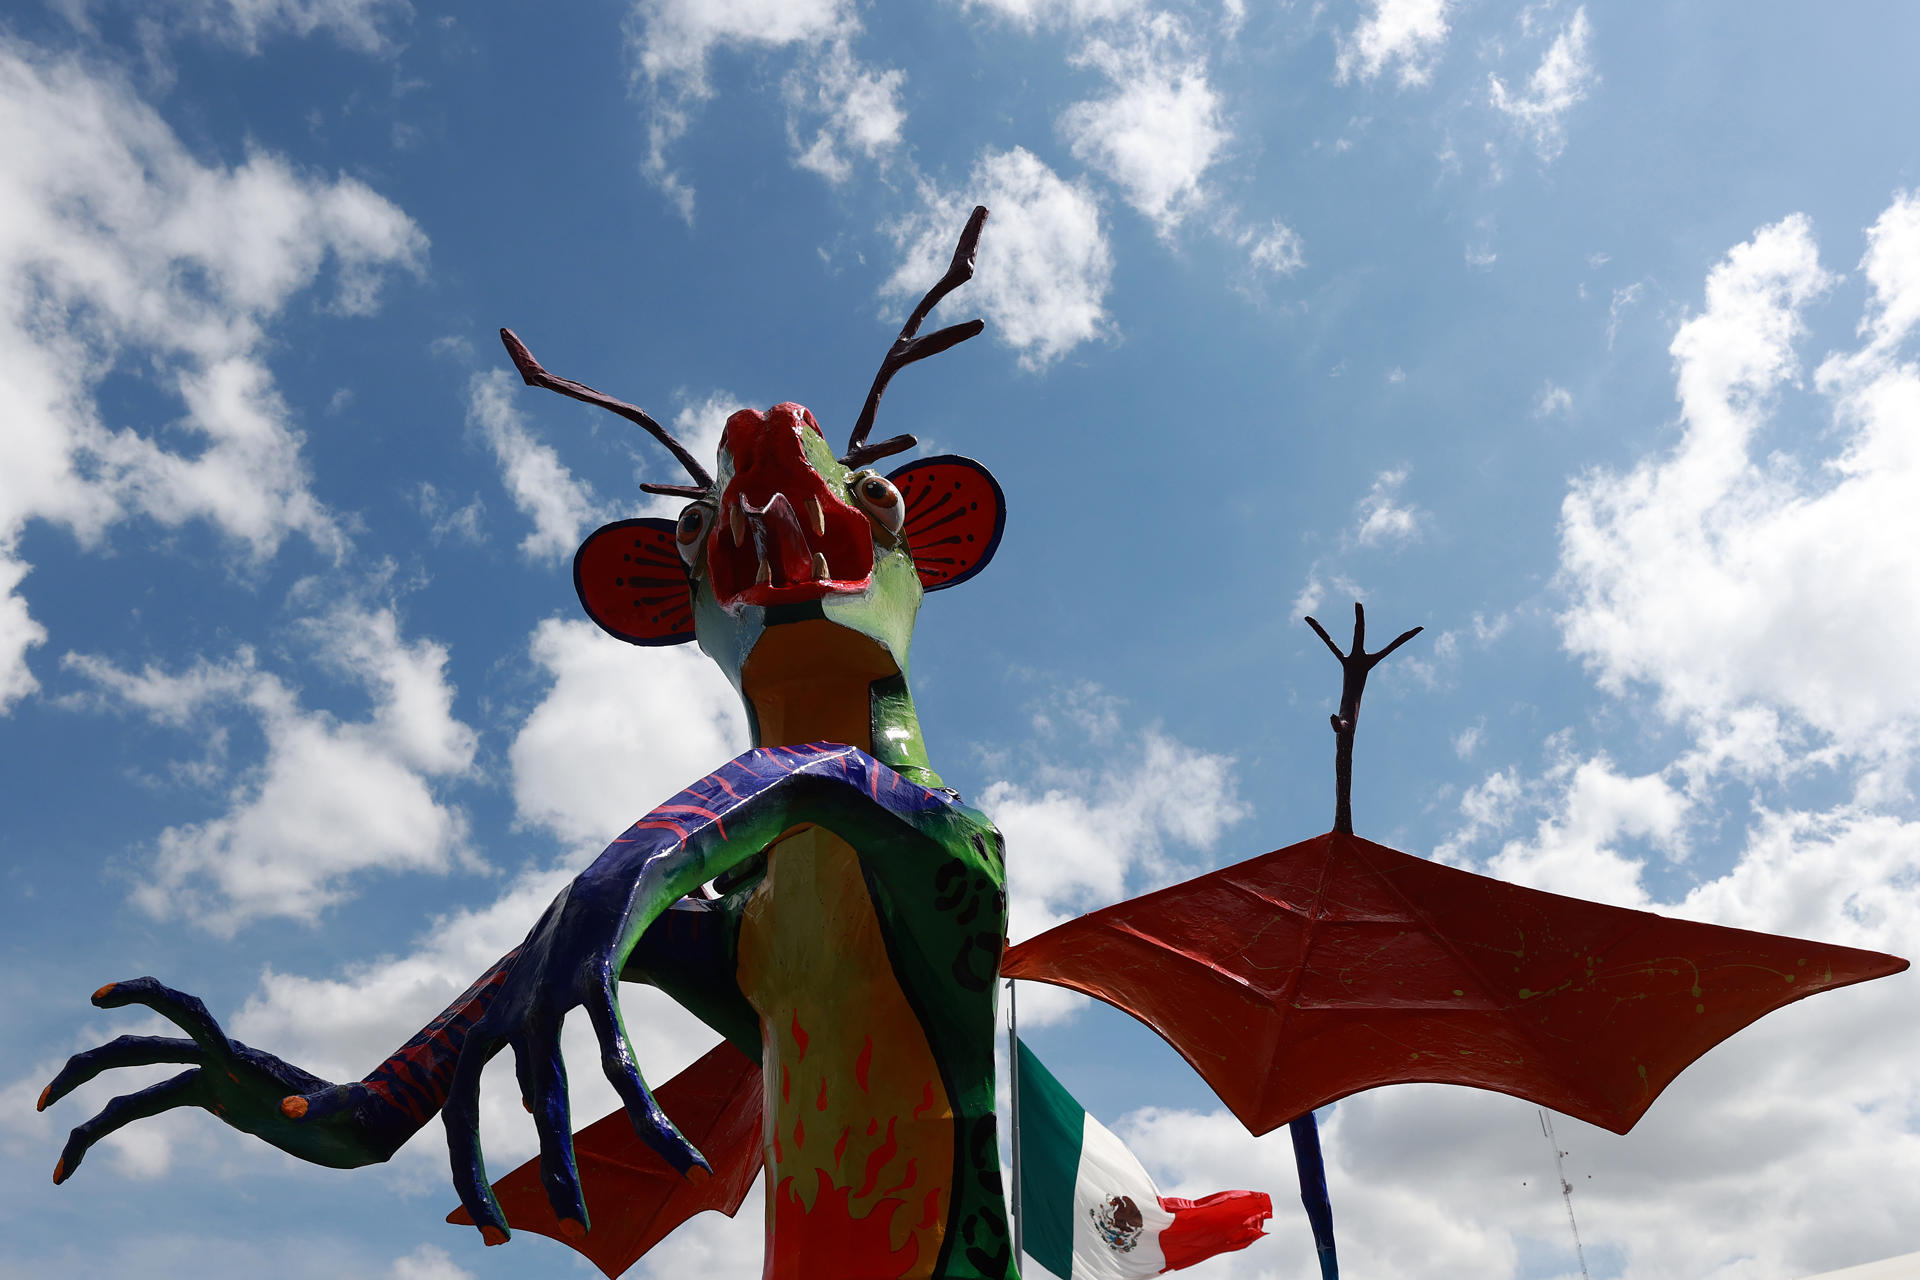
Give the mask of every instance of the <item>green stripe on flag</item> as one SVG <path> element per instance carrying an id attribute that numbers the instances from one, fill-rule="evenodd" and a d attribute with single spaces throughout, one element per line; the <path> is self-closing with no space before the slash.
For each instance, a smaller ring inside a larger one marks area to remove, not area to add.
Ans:
<path id="1" fill-rule="evenodd" d="M 1071 1280 L 1075 1221 L 1075 1195 L 1086 1113 L 1023 1043 L 1016 1040 L 1019 1101 L 1018 1131 L 1024 1247 L 1027 1254 L 1063 1280 Z"/>

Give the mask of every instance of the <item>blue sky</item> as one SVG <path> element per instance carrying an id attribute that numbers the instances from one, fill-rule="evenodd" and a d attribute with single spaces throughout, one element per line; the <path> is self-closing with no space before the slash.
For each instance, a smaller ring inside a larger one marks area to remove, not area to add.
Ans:
<path id="1" fill-rule="evenodd" d="M 439 1221 L 452 1203 L 437 1125 L 376 1171 L 311 1170 L 191 1112 L 123 1130 L 61 1189 L 46 1180 L 66 1131 L 117 1090 L 106 1081 L 39 1115 L 32 1100 L 68 1053 L 149 1024 L 86 1004 L 101 982 L 147 973 L 201 995 L 237 1035 L 332 1078 L 359 1077 L 515 941 L 568 875 L 638 814 L 746 745 L 742 716 L 698 652 L 623 647 L 578 614 L 571 551 L 601 521 L 669 510 L 634 483 L 675 478 L 670 458 L 614 418 L 518 386 L 493 335 L 511 324 L 550 368 L 643 404 L 708 451 L 728 410 L 797 399 L 844 431 L 905 308 L 934 277 L 974 202 L 993 207 L 976 279 L 939 314 L 987 319 L 988 335 L 898 378 L 880 424 L 993 467 L 1011 507 L 996 563 L 922 611 L 915 684 L 934 763 L 1008 834 L 1016 934 L 1327 829 L 1337 669 L 1299 619 L 1313 611 L 1340 636 L 1359 597 L 1380 637 L 1427 628 L 1373 678 L 1358 741 L 1359 834 L 1530 885 L 1719 922 L 1910 953 L 1920 932 L 1920 679 L 1906 652 L 1920 622 L 1920 226 L 1909 7 L 1364 0 L 1159 4 L 1146 0 L 731 0 L 488 8 L 377 0 L 68 0 L 10 5 L 0 27 L 0 807 L 0 1155 L 0 1276 L 472 1277 L 590 1274 L 545 1240 L 492 1250 Z M 1701 1060 L 1627 1137 L 1558 1123 L 1595 1277 L 1779 1280 L 1920 1248 L 1910 1207 L 1920 1176 L 1920 983 L 1911 974 L 1791 1007 Z M 1535 1110 L 1497 1095 L 1425 1086 L 1357 1096 L 1322 1117 L 1342 1252 L 1353 1275 L 1545 1279 L 1578 1272 Z M 1274 1238 L 1192 1274 L 1243 1280 L 1315 1273 L 1284 1137 L 1250 1140 L 1167 1048 L 1121 1015 L 1033 992 L 1021 1002 L 1036 1050 L 1178 1195 L 1253 1185 L 1276 1195 Z M 754 1211 L 689 1227 L 639 1273 L 753 1275 L 760 1229 Z M 712 1040 L 689 1016 L 635 991 L 626 1005 L 650 1079 L 664 1080 Z M 533 1151 L 531 1126 L 492 1089 L 486 1142 L 501 1171 Z M 612 1107 L 610 1091 L 576 1072 L 583 1118 Z"/>

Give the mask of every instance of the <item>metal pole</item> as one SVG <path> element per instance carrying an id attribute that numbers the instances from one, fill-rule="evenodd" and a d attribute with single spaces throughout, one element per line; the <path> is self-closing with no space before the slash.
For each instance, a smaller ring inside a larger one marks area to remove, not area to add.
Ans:
<path id="1" fill-rule="evenodd" d="M 1011 1206 L 1013 1221 L 1013 1240 L 1016 1269 L 1020 1266 L 1024 1258 L 1021 1200 L 1021 1155 L 1019 1121 L 1019 1044 L 1017 1034 L 1017 1014 L 1013 980 L 1007 980 L 1007 989 L 1009 1000 L 1009 1062 L 1011 1093 L 1010 1143 L 1012 1168 L 1012 1191 Z"/>

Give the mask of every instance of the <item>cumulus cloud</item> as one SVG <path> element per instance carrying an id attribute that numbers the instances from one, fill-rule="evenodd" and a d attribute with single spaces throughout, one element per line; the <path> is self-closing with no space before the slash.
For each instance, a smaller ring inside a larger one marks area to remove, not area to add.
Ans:
<path id="1" fill-rule="evenodd" d="M 1113 88 L 1108 97 L 1071 104 L 1059 117 L 1059 126 L 1074 156 L 1116 183 L 1129 203 L 1166 235 L 1207 198 L 1201 181 L 1230 138 L 1217 95 L 1209 83 L 1206 60 L 1179 17 L 1159 12 L 1139 20 L 1113 39 L 1094 37 L 1073 57 L 1073 63 L 1100 71 Z"/>
<path id="2" fill-rule="evenodd" d="M 1920 677 L 1895 638 L 1920 630 L 1920 577 L 1913 572 L 1910 548 L 1920 543 L 1912 495 L 1920 485 L 1920 458 L 1910 426 L 1920 412 L 1920 371 L 1899 357 L 1920 307 L 1913 263 L 1920 254 L 1920 201 L 1903 195 L 1875 222 L 1861 267 L 1871 292 L 1859 350 L 1827 358 L 1814 381 L 1835 415 L 1834 452 L 1810 466 L 1781 451 L 1756 458 L 1755 436 L 1775 420 L 1779 390 L 1794 377 L 1804 309 L 1826 292 L 1833 278 L 1820 265 L 1809 222 L 1799 214 L 1762 229 L 1715 267 L 1708 278 L 1705 309 L 1680 327 L 1671 346 L 1681 408 L 1680 442 L 1623 474 L 1597 471 L 1574 484 L 1561 510 L 1561 579 L 1571 601 L 1559 620 L 1566 647 L 1585 660 L 1607 690 L 1648 687 L 1667 717 L 1724 729 L 1748 707 L 1772 711 L 1780 733 L 1804 727 L 1829 750 L 1860 761 L 1906 759 L 1920 727 Z"/>
<path id="3" fill-rule="evenodd" d="M 1019 764 L 1018 780 L 997 776 L 974 801 L 1002 830 L 1009 852 L 1009 936 L 1015 943 L 1073 917 L 1191 873 L 1195 869 L 1176 859 L 1175 849 L 1208 855 L 1224 830 L 1251 811 L 1239 798 L 1231 758 L 1191 748 L 1154 728 L 1135 730 L 1125 723 L 1122 704 L 1089 686 L 1062 691 L 1035 719 L 1035 747 L 1013 759 L 993 761 L 996 776 Z M 1034 987 L 1022 993 L 1022 1020 L 1037 1025 L 1057 1019 L 1076 1005 L 1056 990 Z M 1097 769 L 1075 769 L 1058 763 L 1090 745 L 1109 763 Z"/>
<path id="4" fill-rule="evenodd" d="M 389 1280 L 473 1280 L 473 1274 L 456 1265 L 445 1250 L 429 1245 L 423 1245 L 395 1261 L 389 1273 Z"/>
<path id="5" fill-rule="evenodd" d="M 589 486 L 575 478 L 552 447 L 537 440 L 527 426 L 519 403 L 520 379 L 501 369 L 473 375 L 469 383 L 467 420 L 495 456 L 504 485 L 516 506 L 534 525 L 520 543 L 521 553 L 529 559 L 561 560 L 573 555 L 586 529 L 611 517 Z"/>
<path id="6" fill-rule="evenodd" d="M 24 526 L 35 518 L 64 526 L 85 544 L 96 544 L 114 524 L 140 515 L 170 526 L 206 520 L 257 560 L 269 557 L 294 533 L 337 555 L 347 545 L 337 521 L 311 491 L 299 433 L 265 363 L 271 321 L 331 263 L 338 313 L 368 314 L 392 270 L 420 270 L 427 240 L 405 214 L 356 180 L 300 173 L 278 156 L 257 152 L 237 168 L 204 165 L 116 76 L 0 41 L 0 131 L 13 140 L 0 156 L 0 252 L 0 343 L 9 352 L 0 389 L 12 417 L 0 439 L 0 582 L 14 589 L 30 570 L 15 551 Z M 0 601 L 0 710 L 37 686 L 23 658 L 44 635 L 18 595 Z M 180 406 L 176 421 L 118 424 L 104 421 L 93 393 L 115 371 L 142 377 Z"/>
<path id="7" fill-rule="evenodd" d="M 1563 416 L 1571 412 L 1573 403 L 1571 392 L 1564 388 L 1548 380 L 1544 385 L 1535 402 L 1533 416 L 1541 419 L 1557 416 Z"/>
<path id="8" fill-rule="evenodd" d="M 445 680 L 446 648 L 432 641 L 405 641 L 392 609 L 370 610 L 348 603 L 304 623 L 301 629 L 323 666 L 363 687 L 374 703 L 366 720 L 344 722 L 328 711 L 304 708 L 297 690 L 261 666 L 252 648 L 243 647 L 231 658 L 170 673 L 152 666 L 132 673 L 97 655 L 68 654 L 66 665 L 96 689 L 108 705 L 143 713 L 157 723 L 190 728 L 214 712 L 240 710 L 252 718 L 267 742 L 264 762 L 229 779 L 227 812 L 205 821 L 163 830 L 132 898 L 156 918 L 186 918 L 216 933 L 230 934 L 242 923 L 272 915 L 313 922 L 324 909 L 351 896 L 350 883 L 370 870 L 446 873 L 468 855 L 464 814 L 435 797 L 432 781 L 465 778 L 472 770 L 477 736 L 452 714 L 453 687 Z"/>
<path id="9" fill-rule="evenodd" d="M 1353 535 L 1354 541 L 1363 546 L 1400 545 L 1420 537 L 1420 512 L 1411 505 L 1401 505 L 1400 492 L 1408 476 L 1408 470 L 1403 468 L 1381 472 L 1377 475 L 1368 493 L 1357 505 L 1357 522 Z"/>
<path id="10" fill-rule="evenodd" d="M 1114 263 L 1096 199 L 1082 184 L 1066 182 L 1030 152 L 1018 147 L 1008 151 L 985 150 L 976 162 L 962 191 L 948 193 L 926 183 L 920 189 L 920 208 L 891 227 L 902 263 L 882 288 L 882 294 L 917 300 L 944 272 L 971 207 L 983 203 L 993 211 L 979 249 L 980 270 L 964 294 L 967 307 L 986 318 L 990 335 L 1020 353 L 1022 366 L 1038 371 L 1082 343 L 1105 335 L 1109 321 L 1104 305 Z"/>
<path id="11" fill-rule="evenodd" d="M 509 750 L 516 810 L 523 824 L 540 827 L 571 844 L 603 843 L 653 807 L 747 748 L 749 742 L 741 701 L 715 666 L 692 645 L 644 650 L 615 640 L 586 620 L 547 619 L 534 630 L 528 655 L 552 684 L 543 699 L 524 720 Z"/>
<path id="12" fill-rule="evenodd" d="M 849 151 L 875 162 L 883 161 L 900 145 L 907 116 L 899 98 L 907 76 L 900 69 L 875 70 L 861 63 L 853 52 L 847 32 L 842 32 L 787 78 L 783 89 L 789 108 L 787 128 L 796 163 L 833 183 L 843 183 L 853 175 Z"/>
<path id="13" fill-rule="evenodd" d="M 882 161 L 899 146 L 906 115 L 900 103 L 903 71 L 870 69 L 855 56 L 852 46 L 862 30 L 855 5 L 843 0 L 636 0 L 627 29 L 636 85 L 642 88 L 649 114 L 646 171 L 691 222 L 696 193 L 673 168 L 669 154 L 713 91 L 707 76 L 710 56 L 717 48 L 793 52 L 795 61 L 784 81 L 788 135 L 798 164 L 836 183 L 850 176 L 849 151 Z"/>
<path id="14" fill-rule="evenodd" d="M 1449 31 L 1447 19 L 1452 0 L 1368 0 L 1371 12 L 1349 33 L 1336 35 L 1335 82 L 1344 84 L 1355 78 L 1365 82 L 1375 79 L 1385 70 L 1397 67 L 1397 79 L 1402 88 L 1426 84 Z"/>
<path id="15" fill-rule="evenodd" d="M 1700 920 L 1899 953 L 1920 929 L 1920 829 L 1904 779 L 1920 714 L 1913 681 L 1870 637 L 1907 633 L 1917 619 L 1906 516 L 1894 492 L 1914 492 L 1912 424 L 1920 407 L 1920 376 L 1905 354 L 1920 316 L 1920 202 L 1903 194 L 1872 225 L 1860 269 L 1869 297 L 1855 349 L 1826 356 L 1801 402 L 1825 402 L 1835 426 L 1817 469 L 1778 449 L 1778 429 L 1807 310 L 1831 288 L 1805 218 L 1765 226 L 1710 271 L 1704 309 L 1681 325 L 1671 346 L 1681 407 L 1680 440 L 1622 474 L 1598 471 L 1575 480 L 1562 513 L 1562 574 L 1575 603 L 1560 619 L 1565 641 L 1612 693 L 1649 689 L 1683 740 L 1663 765 L 1642 772 L 1572 748 L 1572 730 L 1552 736 L 1539 777 L 1509 765 L 1463 793 L 1460 827 L 1434 856 L 1457 863 L 1468 846 L 1498 839 L 1488 872 L 1532 885 Z M 1730 1280 L 1821 1272 L 1908 1250 L 1902 1189 L 1920 1172 L 1920 1093 L 1908 1065 L 1920 1051 L 1920 985 L 1905 975 L 1800 1003 L 1770 1016 L 1693 1065 L 1626 1138 L 1563 1121 L 1560 1145 L 1573 1151 L 1587 1247 L 1611 1250 L 1624 1280 L 1682 1275 Z M 1525 1109 L 1499 1099 L 1406 1088 L 1342 1102 L 1328 1134 L 1336 1199 L 1372 1201 L 1403 1177 L 1430 1188 L 1423 1200 L 1481 1238 L 1482 1260 L 1457 1274 L 1498 1272 L 1531 1234 L 1523 1195 L 1489 1198 L 1459 1189 L 1526 1180 L 1558 1191 L 1541 1150 L 1527 1171 Z M 1748 784 L 1730 859 L 1657 893 L 1641 846 L 1680 861 L 1694 835 L 1728 825 L 1729 782 Z M 1793 802 L 1795 781 L 1818 762 L 1852 768 L 1852 797 L 1813 805 Z M 1762 430 L 1774 452 L 1755 457 Z M 1546 1196 L 1528 1212 L 1551 1217 Z M 1184 1118 L 1201 1131 L 1218 1118 Z"/>
<path id="16" fill-rule="evenodd" d="M 1512 92 L 1496 74 L 1489 75 L 1489 102 L 1529 135 L 1542 159 L 1551 161 L 1565 148 L 1565 115 L 1586 96 L 1598 78 L 1590 62 L 1589 47 L 1591 28 L 1583 5 L 1557 37 L 1530 78 L 1524 92 Z"/>

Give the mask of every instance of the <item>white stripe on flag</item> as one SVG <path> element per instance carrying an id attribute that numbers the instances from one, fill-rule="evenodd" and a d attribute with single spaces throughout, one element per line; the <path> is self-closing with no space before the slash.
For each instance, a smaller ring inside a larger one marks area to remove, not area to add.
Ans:
<path id="1" fill-rule="evenodd" d="M 1131 1280 L 1158 1275 L 1167 1267 L 1157 1237 L 1174 1222 L 1174 1215 L 1161 1208 L 1157 1186 L 1140 1162 L 1118 1138 L 1090 1115 L 1085 1115 L 1076 1187 L 1072 1280 Z"/>

